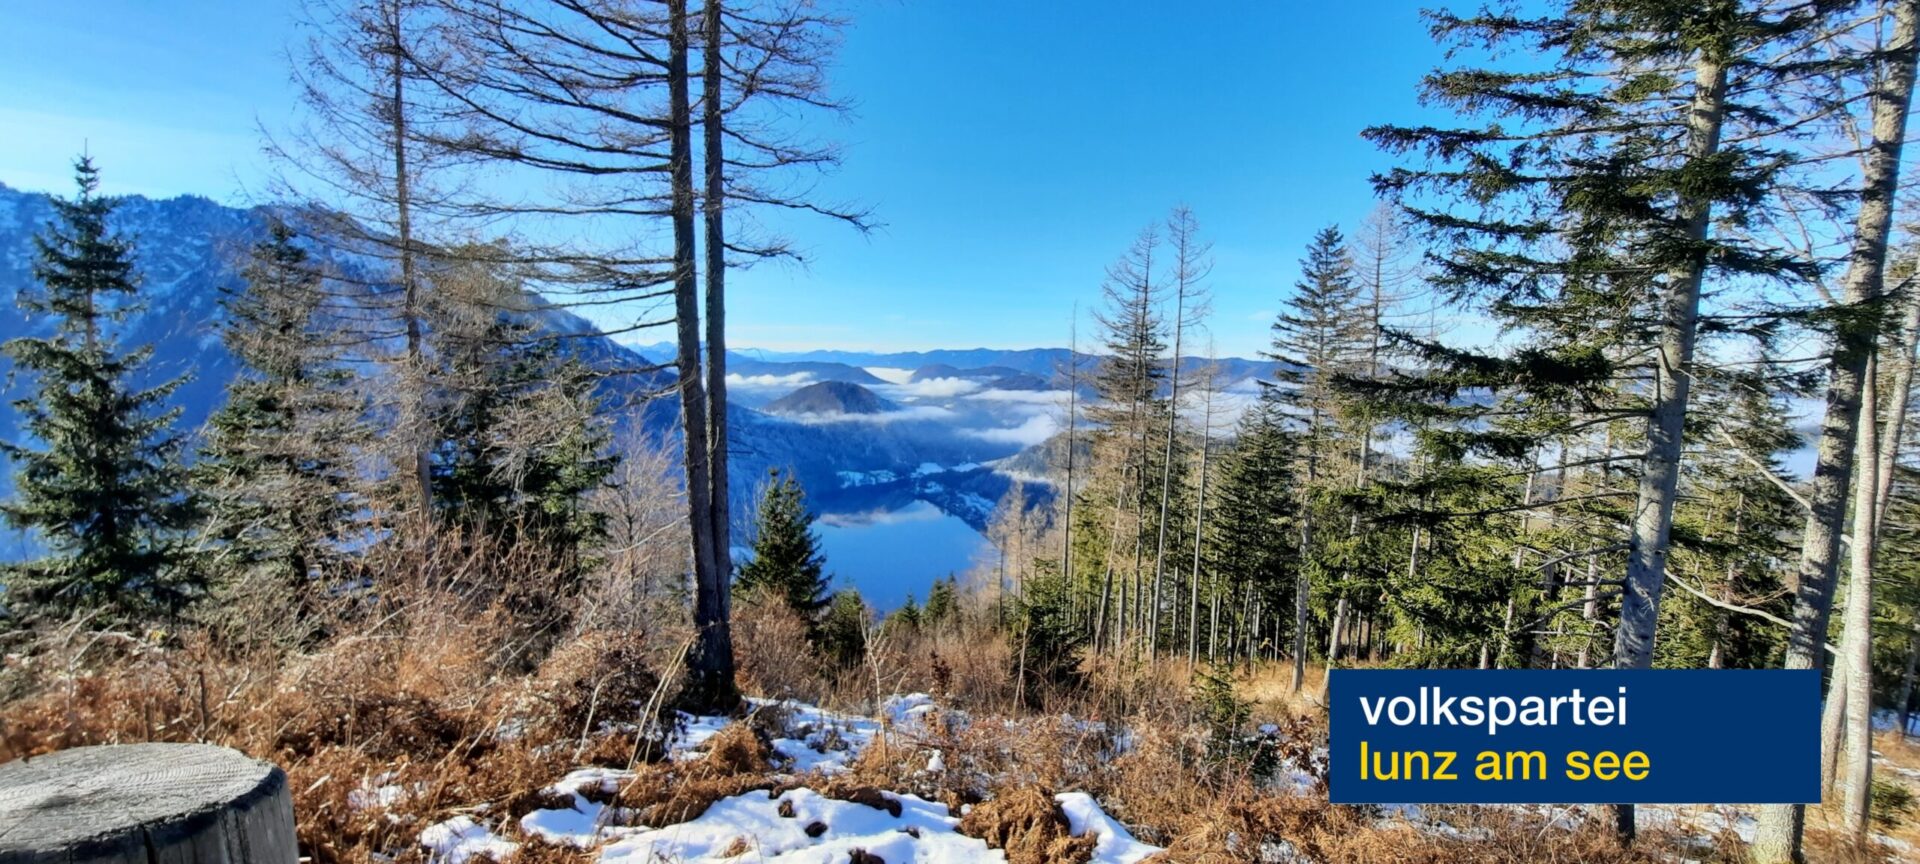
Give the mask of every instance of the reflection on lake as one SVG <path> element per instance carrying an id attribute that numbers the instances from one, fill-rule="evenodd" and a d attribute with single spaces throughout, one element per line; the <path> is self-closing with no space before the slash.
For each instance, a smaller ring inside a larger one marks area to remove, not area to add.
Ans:
<path id="1" fill-rule="evenodd" d="M 846 514 L 822 514 L 816 524 L 828 573 L 832 574 L 835 588 L 855 587 L 871 607 L 884 613 L 899 607 L 910 594 L 923 603 L 934 580 L 951 574 L 964 574 L 976 560 L 990 557 L 993 550 L 984 537 L 964 521 L 946 513 L 927 501 L 915 500 L 903 508 Z"/>

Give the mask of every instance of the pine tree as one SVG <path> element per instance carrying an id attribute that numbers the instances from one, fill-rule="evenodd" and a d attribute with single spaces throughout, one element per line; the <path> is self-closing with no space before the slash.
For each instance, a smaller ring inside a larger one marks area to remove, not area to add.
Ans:
<path id="1" fill-rule="evenodd" d="M 141 390 L 150 348 L 121 351 L 109 327 L 129 314 L 138 302 L 131 241 L 110 233 L 107 221 L 117 202 L 98 193 L 98 171 L 85 156 L 76 163 L 77 196 L 55 203 L 57 220 L 35 239 L 38 257 L 33 273 L 43 290 L 37 297 L 22 291 L 19 300 L 26 313 L 49 316 L 55 328 L 51 336 L 13 339 L 0 347 L 21 369 L 37 374 L 36 394 L 13 404 L 32 443 L 0 444 L 0 450 L 16 464 L 16 494 L 0 511 L 11 525 L 35 532 L 47 551 L 43 558 L 0 568 L 10 613 L 15 619 L 99 609 L 121 619 L 176 612 L 201 593 L 203 580 L 183 566 L 179 534 L 191 516 L 177 459 L 183 440 L 170 428 L 180 412 L 160 407 L 185 377 Z"/>
<path id="2" fill-rule="evenodd" d="M 299 612 L 311 599 L 310 579 L 337 571 L 344 539 L 353 531 L 354 515 L 361 507 L 353 461 L 355 447 L 366 440 L 360 401 L 352 391 L 353 375 L 330 358 L 316 331 L 323 296 L 318 273 L 290 227 L 277 219 L 269 225 L 267 238 L 255 245 L 243 288 L 225 299 L 224 345 L 242 368 L 228 384 L 225 404 L 208 419 L 205 441 L 191 474 L 200 503 L 200 531 L 209 544 L 202 554 L 214 576 L 231 585 L 258 579 L 276 587 L 280 602 Z"/>
<path id="3" fill-rule="evenodd" d="M 1043 561 L 1022 585 L 1014 633 L 1017 638 L 1015 679 L 1024 699 L 1031 705 L 1041 705 L 1037 684 L 1044 682 L 1055 684 L 1069 684 L 1078 673 L 1081 649 L 1087 645 L 1087 632 L 1075 613 L 1072 587 L 1051 563 Z"/>
<path id="4" fill-rule="evenodd" d="M 1316 233 L 1301 264 L 1301 276 L 1272 327 L 1273 339 L 1268 357 L 1278 363 L 1274 379 L 1266 388 L 1291 414 L 1302 415 L 1305 428 L 1301 444 L 1307 483 L 1315 482 L 1325 470 L 1332 449 L 1328 440 L 1339 405 L 1333 383 L 1337 374 L 1353 370 L 1363 362 L 1368 341 L 1360 281 L 1356 278 L 1350 253 L 1338 226 L 1327 226 Z"/>
<path id="5" fill-rule="evenodd" d="M 817 517 L 807 508 L 803 489 L 790 473 L 783 477 L 776 469 L 760 499 L 752 558 L 740 568 L 736 583 L 742 595 L 757 595 L 774 598 L 811 620 L 827 605 L 829 580 L 824 571 L 824 558 L 819 549 L 819 539 L 811 527 Z"/>

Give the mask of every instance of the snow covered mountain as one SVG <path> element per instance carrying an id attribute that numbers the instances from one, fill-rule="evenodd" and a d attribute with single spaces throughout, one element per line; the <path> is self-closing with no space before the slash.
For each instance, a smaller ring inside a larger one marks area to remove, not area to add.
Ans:
<path id="1" fill-rule="evenodd" d="M 875 509 L 899 500 L 927 500 L 979 527 L 1009 481 L 976 466 L 1015 453 L 1026 442 L 958 427 L 962 421 L 991 427 L 995 419 L 984 412 L 962 413 L 875 395 L 859 385 L 888 386 L 861 368 L 833 361 L 765 363 L 742 357 L 731 371 L 739 385 L 730 410 L 736 503 L 750 507 L 752 490 L 772 467 L 794 471 L 808 487 L 823 512 Z M 201 196 L 164 199 L 126 198 L 112 217 L 115 230 L 134 239 L 140 291 L 137 305 L 116 328 L 122 345 L 152 345 L 156 351 L 148 373 L 155 382 L 188 373 L 191 380 L 174 395 L 184 429 L 197 429 L 220 401 L 236 366 L 220 340 L 223 290 L 237 288 L 246 252 L 264 234 L 265 211 L 224 206 Z M 0 185 L 0 310 L 0 340 L 46 332 L 52 323 L 17 312 L 16 295 L 33 289 L 34 235 L 55 216 L 50 198 Z M 677 409 L 671 397 L 647 400 L 642 395 L 670 389 L 671 372 L 641 380 L 633 375 L 610 378 L 603 396 L 618 425 L 626 432 L 656 436 L 676 434 Z M 860 422 L 802 422 L 766 414 L 753 407 L 820 381 L 848 382 L 868 396 L 860 405 L 884 409 L 844 418 Z M 590 337 L 568 343 L 589 361 L 607 367 L 640 367 L 671 354 L 664 351 L 639 352 L 606 338 Z M 383 263 L 370 256 L 332 255 L 330 262 L 356 281 L 378 283 Z M 588 323 L 563 309 L 547 308 L 531 314 L 540 326 L 557 332 L 590 333 Z M 975 477 L 962 484 L 937 484 L 916 479 L 915 472 L 925 466 L 974 466 Z M 8 362 L 0 357 L 0 397 L 10 402 L 26 393 L 31 381 L 12 379 Z M 0 409 L 0 439 L 16 440 L 16 411 Z M 0 495 L 10 486 L 10 472 L 0 472 Z"/>

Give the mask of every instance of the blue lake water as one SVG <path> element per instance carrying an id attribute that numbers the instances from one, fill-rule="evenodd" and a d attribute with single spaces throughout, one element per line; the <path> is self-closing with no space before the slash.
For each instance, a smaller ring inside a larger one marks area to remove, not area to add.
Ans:
<path id="1" fill-rule="evenodd" d="M 890 611 L 902 605 L 909 594 L 923 602 L 933 581 L 951 574 L 964 575 L 978 561 L 991 560 L 993 550 L 987 539 L 962 520 L 925 501 L 915 500 L 909 505 L 898 509 L 849 514 L 823 514 L 815 526 L 835 587 L 854 587 L 875 610 Z"/>

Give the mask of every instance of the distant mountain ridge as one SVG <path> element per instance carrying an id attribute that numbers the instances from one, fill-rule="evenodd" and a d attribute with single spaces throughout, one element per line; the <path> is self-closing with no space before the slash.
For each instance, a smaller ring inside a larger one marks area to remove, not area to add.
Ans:
<path id="1" fill-rule="evenodd" d="M 110 221 L 115 232 L 134 240 L 139 309 L 111 328 L 124 346 L 152 345 L 154 352 L 144 384 L 191 375 L 168 403 L 182 411 L 176 427 L 191 435 L 224 399 L 226 384 L 238 370 L 219 335 L 227 314 L 220 298 L 242 286 L 240 274 L 252 245 L 264 236 L 268 208 L 234 208 L 192 195 L 164 199 L 124 196 Z M 923 464 L 962 465 L 1000 459 L 1018 447 L 941 430 L 937 421 L 912 424 L 807 424 L 757 411 L 736 402 L 729 406 L 733 499 L 742 514 L 751 508 L 754 488 L 773 466 L 794 471 L 822 507 L 870 508 L 841 487 L 846 473 L 892 472 L 904 477 Z M 17 295 L 33 288 L 34 235 L 55 217 L 51 196 L 0 186 L 0 341 L 49 332 L 53 322 L 18 311 Z M 653 439 L 678 435 L 678 414 L 670 370 L 605 376 L 601 391 L 605 411 L 619 429 Z M 634 349 L 598 335 L 587 321 L 560 307 L 537 305 L 524 315 L 546 332 L 569 334 L 566 351 L 601 369 L 640 370 L 674 355 L 671 350 Z M 856 386 L 884 410 L 892 403 L 863 388 L 886 383 L 855 365 L 827 359 L 786 363 L 735 355 L 730 374 L 792 379 L 794 388 L 828 379 Z M 927 500 L 981 528 L 987 517 L 979 502 L 997 500 L 1010 481 L 990 472 L 979 472 L 968 486 L 902 483 L 896 495 Z M 382 291 L 386 263 L 373 256 L 315 249 L 330 264 L 367 291 Z M 0 399 L 9 403 L 28 394 L 32 379 L 11 376 L 10 362 L 0 356 Z M 16 411 L 0 408 L 0 440 L 18 441 Z M 0 531 L 0 561 L 17 556 L 22 548 L 8 532 Z M 0 499 L 10 494 L 12 466 L 0 459 Z M 876 404 L 854 396 L 841 405 L 871 409 Z M 371 297 L 346 300 L 377 308 Z"/>
<path id="2" fill-rule="evenodd" d="M 995 349 L 940 349 L 916 352 L 870 352 L 821 349 L 802 351 L 778 351 L 754 348 L 729 349 L 729 373 L 768 374 L 778 370 L 797 371 L 805 364 L 829 364 L 833 367 L 856 369 L 865 374 L 873 368 L 907 370 L 915 380 L 942 377 L 1004 377 L 1016 372 L 1039 377 L 1055 389 L 1064 389 L 1071 353 L 1067 348 Z M 1273 360 L 1233 357 L 1209 358 L 1185 354 L 1179 364 L 1183 375 L 1191 375 L 1211 363 L 1218 366 L 1222 387 L 1256 378 L 1271 380 L 1279 364 Z M 651 357 L 671 357 L 675 349 L 669 342 L 634 346 L 634 350 Z M 1083 379 L 1094 372 L 1102 358 L 1082 351 L 1076 356 Z M 821 379 L 851 380 L 864 384 L 875 383 L 846 376 L 822 374 Z M 755 373 L 745 373 L 742 368 L 761 370 Z"/>

